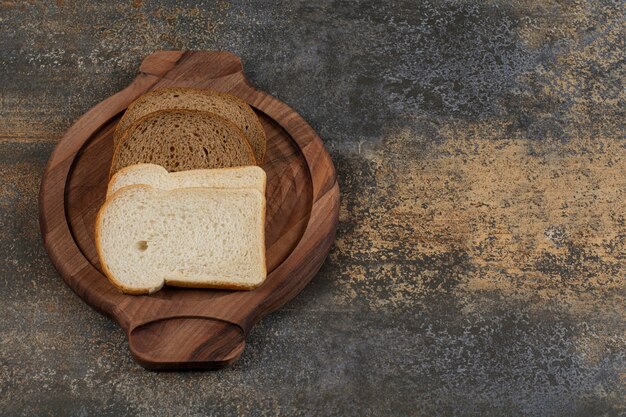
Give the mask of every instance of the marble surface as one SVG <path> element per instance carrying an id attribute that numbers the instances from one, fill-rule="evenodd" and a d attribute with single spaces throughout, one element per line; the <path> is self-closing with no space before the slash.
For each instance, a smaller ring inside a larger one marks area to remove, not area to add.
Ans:
<path id="1" fill-rule="evenodd" d="M 616 416 L 626 414 L 626 137 L 624 127 L 626 67 L 626 10 L 622 1 L 480 1 L 231 1 L 24 2 L 8 0 L 0 4 L 0 415 L 53 415 L 430 416 L 439 415 Z M 46 161 L 63 132 L 86 110 L 130 83 L 144 56 L 158 49 L 229 50 L 242 57 L 246 73 L 257 86 L 291 105 L 321 134 L 335 162 L 342 194 L 338 238 L 323 269 L 299 297 L 255 326 L 239 363 L 217 372 L 163 373 L 147 372 L 132 361 L 124 335 L 112 321 L 90 309 L 59 278 L 43 248 L 38 225 L 37 192 Z"/>

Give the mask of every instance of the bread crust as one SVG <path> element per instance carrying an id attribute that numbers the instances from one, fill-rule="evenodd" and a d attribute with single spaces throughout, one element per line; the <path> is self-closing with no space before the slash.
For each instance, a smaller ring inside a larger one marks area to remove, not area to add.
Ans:
<path id="1" fill-rule="evenodd" d="M 237 102 L 242 105 L 241 109 L 245 112 L 250 119 L 252 124 L 254 124 L 254 129 L 262 140 L 262 154 L 260 158 L 254 157 L 258 165 L 262 165 L 265 161 L 267 145 L 267 137 L 264 129 L 258 117 L 252 108 L 244 100 L 237 96 L 228 93 L 220 92 L 210 89 L 202 89 L 187 87 L 167 87 L 157 89 L 146 93 L 134 100 L 127 108 L 124 114 L 118 123 L 114 132 L 113 139 L 115 148 L 116 148 L 125 132 L 131 127 L 134 122 L 124 129 L 122 126 L 126 124 L 126 120 L 130 118 L 135 108 L 154 97 L 168 93 L 191 93 L 205 95 L 217 96 Z M 174 107 L 166 110 L 186 110 Z M 243 136 L 248 139 L 246 135 Z"/>
<path id="2" fill-rule="evenodd" d="M 194 110 L 176 109 L 174 110 L 161 110 L 147 114 L 136 121 L 125 130 L 120 140 L 115 146 L 113 154 L 109 177 L 110 178 L 116 173 L 115 168 L 115 162 L 119 156 L 121 146 L 128 138 L 131 132 L 132 132 L 144 121 L 150 118 L 163 114 L 181 113 L 192 114 L 216 118 L 230 127 L 235 129 L 243 140 L 245 146 L 246 152 L 252 161 L 257 161 L 253 150 L 248 140 L 239 127 L 229 120 L 217 114 L 206 111 Z"/>

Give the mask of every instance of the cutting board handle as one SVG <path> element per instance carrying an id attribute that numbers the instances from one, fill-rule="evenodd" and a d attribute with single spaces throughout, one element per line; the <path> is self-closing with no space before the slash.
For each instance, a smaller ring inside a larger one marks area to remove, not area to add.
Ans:
<path id="1" fill-rule="evenodd" d="M 245 335 L 243 329 L 237 325 L 223 320 L 200 316 L 177 316 L 154 320 L 137 326 L 130 330 L 128 337 L 130 350 L 135 360 L 148 369 L 175 369 L 221 368 L 234 362 L 241 354 L 245 346 Z"/>

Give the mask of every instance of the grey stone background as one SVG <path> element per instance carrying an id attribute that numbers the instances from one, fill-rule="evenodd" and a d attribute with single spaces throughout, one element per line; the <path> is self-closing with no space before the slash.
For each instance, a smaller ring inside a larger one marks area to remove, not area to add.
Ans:
<path id="1" fill-rule="evenodd" d="M 505 1 L 207 1 L 49 2 L 8 0 L 0 4 L 0 415 L 260 415 L 415 416 L 454 415 L 610 416 L 626 414 L 626 372 L 625 299 L 626 263 L 625 6 L 621 0 Z M 159 373 L 145 371 L 131 360 L 123 333 L 113 322 L 90 309 L 65 286 L 48 259 L 40 238 L 37 215 L 37 191 L 47 158 L 64 131 L 86 110 L 130 83 L 144 56 L 158 49 L 230 50 L 242 58 L 246 73 L 257 86 L 289 104 L 304 116 L 323 138 L 337 166 L 342 195 L 338 240 L 320 273 L 298 298 L 257 325 L 238 364 L 217 372 Z"/>

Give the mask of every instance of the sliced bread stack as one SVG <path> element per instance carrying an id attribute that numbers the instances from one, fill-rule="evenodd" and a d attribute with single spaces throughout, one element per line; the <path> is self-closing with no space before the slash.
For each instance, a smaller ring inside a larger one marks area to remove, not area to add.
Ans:
<path id="1" fill-rule="evenodd" d="M 264 230 L 266 173 L 258 167 L 265 155 L 265 136 L 257 116 L 244 102 L 235 97 L 205 90 L 183 89 L 163 89 L 144 95 L 133 103 L 120 121 L 114 137 L 115 147 L 106 199 L 98 214 L 96 222 L 96 245 L 103 272 L 118 289 L 129 294 L 153 293 L 166 284 L 180 286 L 237 289 L 252 289 L 262 284 L 266 276 Z"/>
<path id="2" fill-rule="evenodd" d="M 213 113 L 229 121 L 237 127 L 249 142 L 254 152 L 256 160 L 259 165 L 263 163 L 266 151 L 266 138 L 264 130 L 258 118 L 252 109 L 242 100 L 235 96 L 206 89 L 180 88 L 162 88 L 143 95 L 131 104 L 118 124 L 114 136 L 114 145 L 119 144 L 128 128 L 148 114 L 163 110 L 181 109 L 203 111 Z"/>
<path id="3" fill-rule="evenodd" d="M 131 104 L 118 124 L 114 134 L 114 154 L 111 169 L 111 176 L 123 167 L 139 163 L 153 163 L 161 165 L 169 171 L 181 171 L 191 169 L 218 168 L 247 165 L 261 165 L 264 161 L 266 150 L 266 138 L 263 127 L 253 110 L 242 100 L 234 96 L 209 90 L 203 90 L 187 88 L 163 88 L 143 95 Z"/>
<path id="4" fill-rule="evenodd" d="M 256 159 L 248 141 L 233 123 L 213 113 L 191 110 L 162 110 L 147 115 L 129 127 L 115 148 L 111 170 L 112 174 L 127 166 L 141 163 L 151 163 L 160 165 L 169 171 L 179 171 L 192 169 L 217 168 L 236 166 L 255 165 Z"/>
<path id="5" fill-rule="evenodd" d="M 266 275 L 264 232 L 265 214 L 265 171 L 255 166 L 168 173 L 161 165 L 142 164 L 127 167 L 115 174 L 110 182 L 106 200 L 98 214 L 96 222 L 96 245 L 103 270 L 111 282 L 123 292 L 133 294 L 152 293 L 159 290 L 165 283 L 178 286 L 235 289 L 253 289 L 262 284 Z"/>

